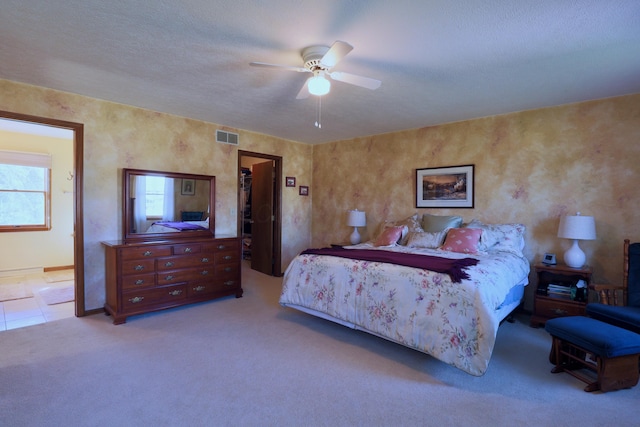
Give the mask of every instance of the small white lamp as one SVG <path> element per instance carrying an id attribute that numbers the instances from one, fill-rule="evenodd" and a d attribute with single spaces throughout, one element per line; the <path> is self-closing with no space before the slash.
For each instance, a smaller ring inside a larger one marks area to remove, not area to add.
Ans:
<path id="1" fill-rule="evenodd" d="M 356 210 L 348 210 L 348 216 L 347 225 L 354 227 L 354 231 L 350 236 L 350 242 L 354 245 L 360 243 L 361 237 L 358 231 L 358 227 L 364 227 L 366 224 L 366 216 L 365 212 Z"/>
<path id="2" fill-rule="evenodd" d="M 564 260 L 567 266 L 574 268 L 581 268 L 585 263 L 586 258 L 584 253 L 580 248 L 578 244 L 578 240 L 592 240 L 596 239 L 595 222 L 593 216 L 581 216 L 578 211 L 575 216 L 565 216 L 561 218 L 557 236 L 561 238 L 573 239 L 573 243 L 570 249 L 567 250 L 564 255 Z"/>

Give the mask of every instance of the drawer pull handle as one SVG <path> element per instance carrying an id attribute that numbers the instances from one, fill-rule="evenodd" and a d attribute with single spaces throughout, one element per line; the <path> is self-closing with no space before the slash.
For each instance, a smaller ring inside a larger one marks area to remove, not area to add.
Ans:
<path id="1" fill-rule="evenodd" d="M 182 295 L 180 294 L 184 291 L 180 290 L 174 290 L 169 292 L 169 294 L 172 296 L 177 296 Z"/>
<path id="2" fill-rule="evenodd" d="M 144 270 L 144 266 L 142 265 L 137 265 L 133 268 L 135 269 L 133 270 L 140 271 Z"/>
<path id="3" fill-rule="evenodd" d="M 556 315 L 565 315 L 569 313 L 565 310 L 559 309 L 557 308 L 553 310 Z"/>
<path id="4" fill-rule="evenodd" d="M 175 264 L 173 262 L 169 261 L 168 260 L 165 264 L 166 267 L 171 267 Z"/>
<path id="5" fill-rule="evenodd" d="M 220 246 L 219 244 L 217 248 L 221 250 L 226 248 L 226 246 L 222 244 Z"/>
<path id="6" fill-rule="evenodd" d="M 144 299 L 144 297 L 142 296 L 137 296 L 132 298 L 131 299 L 130 297 L 129 302 L 133 303 L 133 304 L 142 302 Z"/>
<path id="7" fill-rule="evenodd" d="M 205 257 L 204 256 L 201 260 L 202 263 L 207 263 L 209 262 L 209 258 Z"/>
<path id="8" fill-rule="evenodd" d="M 232 271 L 232 267 L 227 267 L 223 270 L 226 272 L 230 272 Z"/>
<path id="9" fill-rule="evenodd" d="M 201 273 L 201 275 L 205 276 L 209 274 L 210 273 L 206 270 L 203 270 Z"/>
<path id="10" fill-rule="evenodd" d="M 165 281 L 166 280 L 168 281 L 173 279 L 175 277 L 172 275 L 168 275 L 165 277 Z"/>
<path id="11" fill-rule="evenodd" d="M 197 286 L 192 289 L 197 292 L 200 292 L 206 289 L 206 287 L 201 285 Z"/>
<path id="12" fill-rule="evenodd" d="M 222 258 L 225 260 L 229 260 L 233 258 L 233 256 L 229 255 L 227 255 Z"/>
<path id="13" fill-rule="evenodd" d="M 192 248 L 190 247 L 188 247 L 184 249 L 185 254 L 186 253 L 190 253 L 192 252 Z"/>
<path id="14" fill-rule="evenodd" d="M 150 256 L 152 255 L 152 251 L 147 250 L 147 252 L 146 250 L 143 254 L 143 256 L 148 257 L 146 256 Z"/>
<path id="15" fill-rule="evenodd" d="M 143 279 L 140 279 L 136 280 L 134 284 L 137 285 L 141 285 L 145 282 L 144 281 Z"/>
<path id="16" fill-rule="evenodd" d="M 232 286 L 236 283 L 234 282 L 236 281 L 230 280 L 223 283 L 226 286 Z"/>

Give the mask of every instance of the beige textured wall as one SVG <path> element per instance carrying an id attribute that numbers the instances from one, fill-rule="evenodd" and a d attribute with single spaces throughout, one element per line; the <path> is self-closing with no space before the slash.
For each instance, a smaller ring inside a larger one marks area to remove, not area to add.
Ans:
<path id="1" fill-rule="evenodd" d="M 101 307 L 104 303 L 104 254 L 100 241 L 120 239 L 122 233 L 121 214 L 121 176 L 123 168 L 149 169 L 211 175 L 216 175 L 216 234 L 237 234 L 237 219 L 234 213 L 237 208 L 237 147 L 216 143 L 214 139 L 218 125 L 165 114 L 0 79 L 0 110 L 80 123 L 84 123 L 84 188 L 85 308 L 89 310 Z M 283 176 L 297 176 L 298 183 L 304 184 L 311 181 L 312 146 L 236 129 L 225 129 L 238 132 L 240 136 L 240 149 L 283 157 Z M 295 254 L 310 245 L 311 213 L 311 197 L 299 197 L 291 188 L 283 189 L 283 245 L 282 262 L 285 267 Z"/>
<path id="2" fill-rule="evenodd" d="M 352 229 L 346 226 L 346 210 L 356 208 L 367 212 L 367 230 L 359 230 L 365 239 L 371 236 L 384 219 L 401 219 L 415 212 L 437 214 L 460 214 L 466 222 L 476 218 L 488 223 L 522 222 L 528 231 L 525 253 L 533 263 L 545 252 L 555 252 L 561 259 L 570 242 L 556 237 L 560 216 L 577 212 L 596 217 L 597 240 L 581 242 L 597 281 L 612 282 L 620 281 L 622 244 L 624 237 L 640 242 L 640 229 L 637 212 L 640 205 L 640 94 L 492 117 L 314 146 L 313 173 L 313 223 L 312 242 L 314 246 L 347 241 Z M 415 209 L 415 169 L 422 168 L 475 164 L 475 209 Z"/>

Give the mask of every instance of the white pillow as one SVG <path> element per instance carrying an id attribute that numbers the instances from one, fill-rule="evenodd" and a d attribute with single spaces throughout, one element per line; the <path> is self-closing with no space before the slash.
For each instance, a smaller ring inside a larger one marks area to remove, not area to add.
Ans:
<path id="1" fill-rule="evenodd" d="M 410 232 L 407 239 L 407 246 L 417 248 L 437 248 L 441 246 L 446 236 L 449 229 L 438 232 Z"/>
<path id="2" fill-rule="evenodd" d="M 479 249 L 485 251 L 502 251 L 511 252 L 519 256 L 523 256 L 522 250 L 524 249 L 524 235 L 526 231 L 526 227 L 522 224 L 517 223 L 507 224 L 486 224 L 474 219 L 466 226 L 470 228 L 478 228 L 483 230 L 480 242 Z"/>

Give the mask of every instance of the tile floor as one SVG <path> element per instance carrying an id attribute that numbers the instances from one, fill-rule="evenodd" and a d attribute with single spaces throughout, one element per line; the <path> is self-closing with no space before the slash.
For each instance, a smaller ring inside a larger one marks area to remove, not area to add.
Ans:
<path id="1" fill-rule="evenodd" d="M 38 291 L 50 287 L 63 287 L 69 284 L 70 281 L 53 282 L 46 282 L 47 275 L 59 274 L 63 271 L 55 271 L 35 274 L 21 275 L 23 283 L 31 290 L 34 296 L 29 298 L 5 301 L 0 302 L 0 332 L 2 331 L 24 327 L 75 316 L 75 310 L 74 302 L 69 302 L 52 305 L 47 305 L 40 296 Z M 8 282 L 10 278 L 3 277 L 0 281 L 0 286 L 4 283 Z"/>

